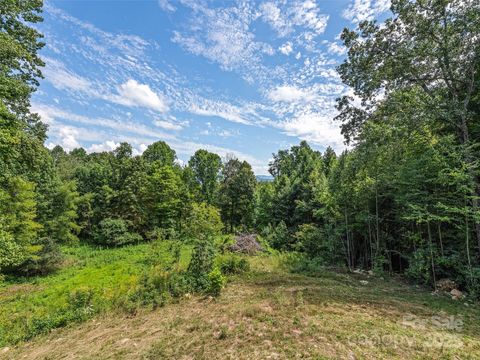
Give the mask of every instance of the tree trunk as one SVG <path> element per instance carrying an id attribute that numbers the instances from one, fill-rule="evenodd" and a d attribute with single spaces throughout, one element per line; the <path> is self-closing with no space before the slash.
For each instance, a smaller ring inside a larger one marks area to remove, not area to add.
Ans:
<path id="1" fill-rule="evenodd" d="M 442 236 L 441 227 L 441 223 L 439 223 L 441 222 L 437 223 L 438 232 L 439 236 L 439 241 L 441 252 L 442 257 L 444 256 L 444 252 Z"/>
<path id="2" fill-rule="evenodd" d="M 370 266 L 372 270 L 374 267 L 374 261 L 373 252 L 372 235 L 370 219 L 370 215 L 368 215 L 368 224 L 369 238 L 370 256 Z"/>
<path id="3" fill-rule="evenodd" d="M 375 197 L 376 217 L 376 256 L 377 258 L 380 249 L 380 245 L 379 228 L 379 215 L 378 196 L 378 191 L 377 182 L 376 180 L 375 187 Z"/>
<path id="4" fill-rule="evenodd" d="M 430 226 L 430 222 L 428 220 L 427 223 L 427 227 L 428 233 L 429 245 L 431 258 L 431 262 L 433 281 L 435 291 L 437 290 L 436 279 L 435 269 L 434 260 L 434 256 L 432 244 L 432 238 Z"/>
<path id="5" fill-rule="evenodd" d="M 461 119 L 460 129 L 461 133 L 461 141 L 464 148 L 464 157 L 466 162 L 469 166 L 469 172 L 472 182 L 473 187 L 471 191 L 472 201 L 471 199 L 472 206 L 474 213 L 480 212 L 480 205 L 478 199 L 480 195 L 480 186 L 478 177 L 475 175 L 474 170 L 475 157 L 471 153 L 469 147 L 470 142 L 469 137 L 469 133 L 467 121 L 466 116 L 466 104 L 464 104 L 464 111 L 462 112 Z M 480 223 L 475 216 L 474 224 L 477 243 L 477 255 L 480 259 Z"/>
<path id="6" fill-rule="evenodd" d="M 466 246 L 467 259 L 469 268 L 469 272 L 471 284 L 473 287 L 473 276 L 472 269 L 470 252 L 469 235 L 469 228 L 468 215 L 468 211 L 465 202 L 465 226 L 466 232 L 465 236 Z"/>
<path id="7" fill-rule="evenodd" d="M 349 236 L 348 225 L 348 218 L 346 206 L 344 210 L 345 216 L 346 233 L 347 251 L 347 262 L 349 270 L 351 270 L 351 265 L 350 246 Z"/>

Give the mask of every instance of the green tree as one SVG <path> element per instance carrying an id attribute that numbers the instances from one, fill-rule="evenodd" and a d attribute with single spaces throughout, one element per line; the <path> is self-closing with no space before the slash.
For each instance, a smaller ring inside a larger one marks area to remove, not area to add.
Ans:
<path id="1" fill-rule="evenodd" d="M 43 77 L 40 68 L 44 66 L 44 62 L 39 58 L 38 53 L 45 43 L 39 41 L 44 37 L 39 31 L 28 25 L 37 23 L 43 20 L 41 16 L 43 2 L 39 0 L 24 1 L 7 0 L 0 2 L 0 50 L 0 65 L 0 101 L 20 122 L 20 127 L 43 141 L 45 137 L 46 128 L 39 120 L 38 115 L 30 113 L 30 95 L 39 86 L 39 79 Z"/>
<path id="2" fill-rule="evenodd" d="M 209 204 L 213 204 L 215 200 L 219 177 L 222 165 L 221 158 L 216 154 L 201 149 L 196 151 L 189 161 L 189 166 L 193 171 L 196 181 L 200 184 L 200 188 L 202 196 L 202 200 L 207 202 Z"/>
<path id="3" fill-rule="evenodd" d="M 164 141 L 158 141 L 146 147 L 148 148 L 143 152 L 142 157 L 146 161 L 150 163 L 154 162 L 158 162 L 160 166 L 173 166 L 175 161 L 176 157 L 175 151 L 168 146 Z"/>
<path id="4" fill-rule="evenodd" d="M 238 227 L 248 228 L 252 225 L 255 200 L 255 193 L 256 179 L 251 167 L 246 161 L 242 162 L 235 158 L 231 158 L 224 166 L 222 175 L 222 182 L 220 186 L 220 205 L 223 222 L 228 224 L 229 231 L 232 232 Z"/>
<path id="5" fill-rule="evenodd" d="M 148 207 L 149 223 L 152 228 L 156 227 L 166 229 L 178 229 L 178 221 L 181 216 L 183 207 L 182 198 L 183 189 L 184 185 L 178 171 L 171 167 L 164 166 L 154 170 L 148 180 L 148 203 L 145 205 Z"/>
<path id="6" fill-rule="evenodd" d="M 366 21 L 360 24 L 358 31 L 345 29 L 342 38 L 348 50 L 348 58 L 338 69 L 344 83 L 352 87 L 361 100 L 362 107 L 354 105 L 351 97 L 343 97 L 338 104 L 340 114 L 337 118 L 343 122 L 342 130 L 348 141 L 356 137 L 362 129 L 362 125 L 377 109 L 382 100 L 399 91 L 414 91 L 422 94 L 417 98 L 424 103 L 422 108 L 428 108 L 445 131 L 456 135 L 458 142 L 462 147 L 464 161 L 468 164 L 472 189 L 470 200 L 474 212 L 478 214 L 480 189 L 477 163 L 473 140 L 470 135 L 480 114 L 477 107 L 472 106 L 480 87 L 479 77 L 480 61 L 478 39 L 480 35 L 480 4 L 474 0 L 456 0 L 418 1 L 396 0 L 392 2 L 393 18 L 386 20 L 382 26 Z M 475 231 L 480 254 L 480 222 L 475 220 Z"/>

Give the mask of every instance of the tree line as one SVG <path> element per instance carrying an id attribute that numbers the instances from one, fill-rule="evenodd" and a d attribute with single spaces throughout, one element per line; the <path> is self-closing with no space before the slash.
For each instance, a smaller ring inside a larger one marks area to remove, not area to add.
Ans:
<path id="1" fill-rule="evenodd" d="M 81 148 L 66 152 L 58 146 L 51 150 L 45 149 L 46 128 L 37 115 L 30 112 L 29 98 L 38 85 L 43 64 L 37 53 L 43 45 L 42 35 L 27 24 L 41 21 L 41 1 L 20 2 L 11 0 L 1 3 L 0 42 L 1 51 L 0 91 L 0 272 L 36 273 L 49 271 L 59 261 L 59 244 L 86 242 L 107 246 L 117 246 L 158 239 L 193 238 L 196 233 L 191 224 L 209 227 L 207 219 L 216 219 L 225 232 L 254 231 L 261 234 L 275 249 L 300 252 L 320 266 L 341 266 L 404 274 L 415 280 L 435 287 L 440 278 L 451 278 L 474 294 L 480 294 L 480 178 L 478 161 L 480 148 L 480 5 L 474 0 L 392 0 L 392 16 L 384 22 L 364 21 L 354 30 L 345 29 L 341 37 L 348 52 L 345 60 L 337 69 L 344 83 L 351 88 L 351 94 L 337 100 L 338 121 L 349 149 L 337 155 L 330 146 L 322 153 L 313 149 L 305 142 L 274 154 L 269 170 L 274 181 L 257 183 L 250 164 L 235 158 L 224 159 L 206 150 L 198 150 L 184 167 L 177 164 L 175 151 L 162 141 L 151 144 L 141 156 L 133 156 L 130 144 L 122 143 L 114 151 L 88 154 Z"/>
<path id="2" fill-rule="evenodd" d="M 392 0 L 392 17 L 381 24 L 365 20 L 354 30 L 345 29 L 341 37 L 348 52 L 346 59 L 337 69 L 344 83 L 350 87 L 352 93 L 337 100 L 338 117 L 342 132 L 351 149 L 337 156 L 329 148 L 322 154 L 313 150 L 305 143 L 277 153 L 270 165 L 270 172 L 275 178 L 273 184 L 262 185 L 258 192 L 257 212 L 262 225 L 276 224 L 272 231 L 279 247 L 303 251 L 313 258 L 320 257 L 324 263 L 343 263 L 351 269 L 359 267 L 374 270 L 404 273 L 416 280 L 435 287 L 440 278 L 451 278 L 476 295 L 480 294 L 480 218 L 479 205 L 480 187 L 479 160 L 480 141 L 480 4 L 475 1 L 435 0 Z"/>

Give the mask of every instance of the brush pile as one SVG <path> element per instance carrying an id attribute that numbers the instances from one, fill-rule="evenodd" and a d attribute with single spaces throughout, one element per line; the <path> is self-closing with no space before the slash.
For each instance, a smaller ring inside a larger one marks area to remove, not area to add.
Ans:
<path id="1" fill-rule="evenodd" d="M 249 255 L 253 255 L 259 252 L 264 250 L 257 240 L 257 234 L 240 234 L 235 236 L 235 243 L 229 247 L 229 250 L 233 252 L 241 253 Z"/>

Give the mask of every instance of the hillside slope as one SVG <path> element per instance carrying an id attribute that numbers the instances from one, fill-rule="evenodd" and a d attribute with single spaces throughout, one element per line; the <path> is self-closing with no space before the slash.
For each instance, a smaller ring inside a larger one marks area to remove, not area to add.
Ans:
<path id="1" fill-rule="evenodd" d="M 108 314 L 82 324 L 57 330 L 14 348 L 4 349 L 0 353 L 0 358 L 11 359 L 202 359 L 267 359 L 299 358 L 390 359 L 440 359 L 480 358 L 480 339 L 479 310 L 473 306 L 408 286 L 397 281 L 356 275 L 326 273 L 313 277 L 287 273 L 273 266 L 270 258 L 255 258 L 252 273 L 233 280 L 218 299 L 194 297 L 151 311 L 143 311 L 133 316 Z"/>

